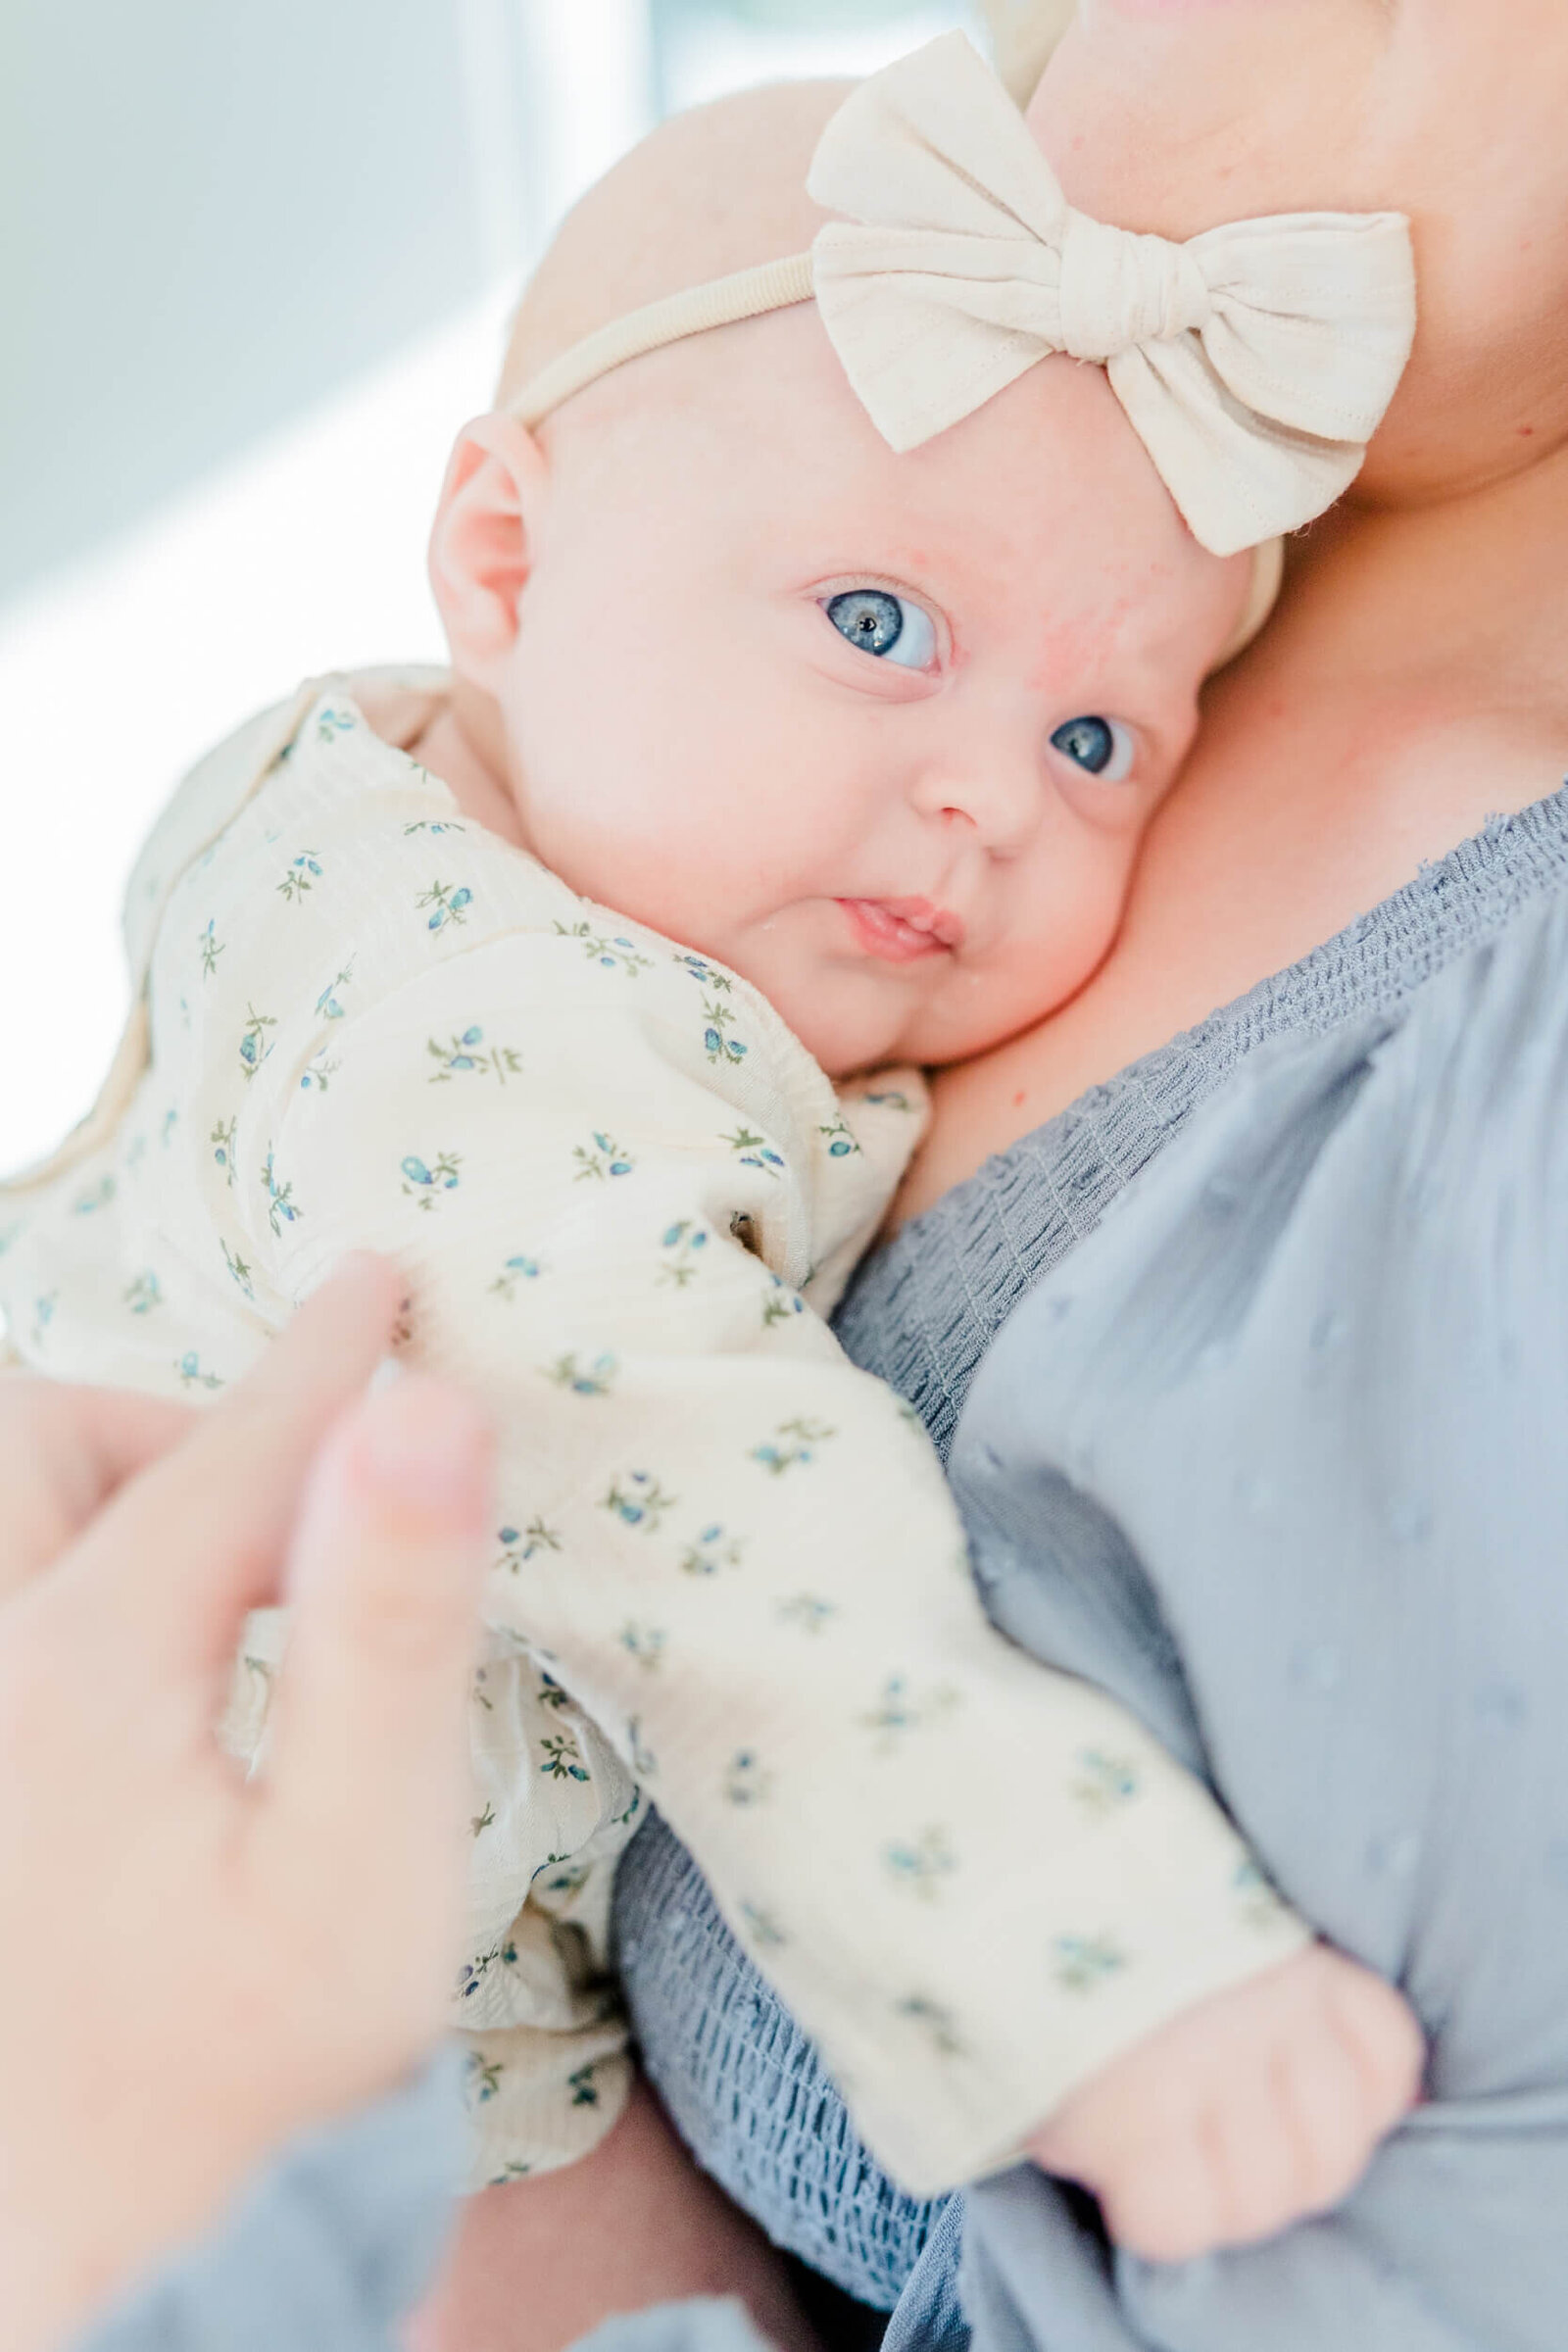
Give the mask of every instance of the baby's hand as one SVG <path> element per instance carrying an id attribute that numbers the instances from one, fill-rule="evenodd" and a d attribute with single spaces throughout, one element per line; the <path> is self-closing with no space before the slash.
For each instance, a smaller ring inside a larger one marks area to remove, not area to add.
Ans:
<path id="1" fill-rule="evenodd" d="M 1048 2171 L 1080 2181 L 1099 2196 L 1111 2238 L 1134 2254 L 1165 2263 L 1271 2235 L 1296 2220 L 1331 2207 L 1348 2193 L 1382 2139 L 1417 2097 L 1424 2055 L 1422 2036 L 1407 2004 L 1381 1978 L 1321 1943 L 1235 1988 L 1193 2005 L 1079 2085 L 1029 2144 L 1028 2153 Z"/>

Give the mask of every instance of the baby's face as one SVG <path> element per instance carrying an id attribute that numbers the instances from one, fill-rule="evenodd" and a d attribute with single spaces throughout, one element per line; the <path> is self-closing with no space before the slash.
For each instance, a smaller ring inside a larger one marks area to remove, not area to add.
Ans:
<path id="1" fill-rule="evenodd" d="M 733 967 L 764 992 L 813 1054 L 835 1075 L 902 1055 L 934 1062 L 963 1056 L 1034 1020 L 1081 986 L 1110 945 L 1140 837 L 1195 732 L 1198 689 L 1239 615 L 1251 560 L 1209 558 L 1192 540 L 1099 370 L 1054 359 L 926 448 L 894 457 L 858 408 L 809 306 L 660 354 L 590 392 L 547 433 L 548 476 L 525 522 L 529 555 L 512 652 L 486 685 L 500 703 L 515 802 L 527 846 L 576 890 Z"/>

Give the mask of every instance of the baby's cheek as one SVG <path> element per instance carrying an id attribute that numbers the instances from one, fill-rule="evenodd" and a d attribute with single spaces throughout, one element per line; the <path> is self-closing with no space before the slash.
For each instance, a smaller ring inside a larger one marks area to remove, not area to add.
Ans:
<path id="1" fill-rule="evenodd" d="M 1140 836 L 1095 842 L 1091 854 L 1061 858 L 1055 871 L 1042 875 L 1016 907 L 1006 936 L 986 965 L 966 973 L 961 964 L 956 968 L 946 1012 L 953 1039 L 939 1057 L 946 1060 L 980 1052 L 1054 1012 L 1089 980 L 1111 948 L 1125 906 Z"/>

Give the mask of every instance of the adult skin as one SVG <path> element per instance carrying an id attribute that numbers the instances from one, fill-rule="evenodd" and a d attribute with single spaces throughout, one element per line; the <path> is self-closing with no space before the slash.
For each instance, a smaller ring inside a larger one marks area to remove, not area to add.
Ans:
<path id="1" fill-rule="evenodd" d="M 1568 89 L 1568 17 L 1555 0 L 1511 0 L 1479 12 L 1466 0 L 1084 0 L 1028 111 L 1070 200 L 1100 218 L 1180 239 L 1238 217 L 1318 207 L 1404 210 L 1411 218 L 1420 277 L 1421 323 L 1409 370 L 1349 503 L 1297 543 L 1282 607 L 1261 640 L 1211 688 L 1196 752 L 1146 840 L 1123 928 L 1107 959 L 1074 1001 L 1033 1031 L 938 1078 L 936 1128 L 899 1204 L 907 1217 L 1095 1084 L 1308 951 L 1477 830 L 1492 812 L 1522 808 L 1556 786 L 1568 761 L 1568 669 L 1561 657 L 1568 581 L 1568 155 L 1560 125 Z"/>
<path id="2" fill-rule="evenodd" d="M 461 1867 L 470 1791 L 466 1716 L 493 1506 L 490 1434 L 481 1412 L 449 1388 L 417 1377 L 365 1398 L 395 1320 L 401 1285 L 386 1261 L 357 1257 L 305 1305 L 250 1378 L 213 1410 L 0 1372 L 0 2297 L 6 2352 L 53 2352 L 148 2271 L 213 2227 L 261 2164 L 301 2129 L 351 2112 L 394 2082 L 440 2037 L 461 1926 Z M 759 2234 L 687 2159 L 649 2094 L 639 2089 L 612 2141 L 590 2161 L 616 2241 L 594 2261 L 591 2297 L 578 2265 L 559 2261 L 530 2323 L 564 2345 L 607 2306 L 717 2291 L 740 2294 L 778 2344 L 803 2352 L 813 2342 Z M 296 1615 L 266 1776 L 246 1784 L 213 1737 L 246 1612 L 283 1597 Z M 375 1920 L 379 1960 L 347 2010 L 336 1956 L 347 1919 Z M 534 2200 L 540 2251 L 561 2252 L 561 2219 L 546 2181 Z M 80 1912 L 90 1889 L 91 1935 L 55 1932 Z"/>
<path id="3" fill-rule="evenodd" d="M 410 1380 L 365 1402 L 362 1392 L 387 1345 L 400 1286 L 385 1262 L 359 1258 L 312 1299 L 252 1376 L 213 1412 L 0 1374 L 0 2300 L 7 2352 L 46 2352 L 151 2264 L 212 2224 L 259 2161 L 290 2135 L 387 2089 L 439 2036 L 461 1919 L 461 1828 L 469 1795 L 466 1722 L 490 1507 L 490 1437 L 479 1411 L 431 1380 Z M 295 1629 L 267 1775 L 247 1785 L 213 1736 L 245 1612 L 286 1594 L 295 1602 Z M 335 1993 L 332 1960 L 346 1917 L 377 1920 L 381 1960 L 350 2016 Z M 60 1934 L 61 1922 L 81 1919 L 86 1894 L 92 1932 Z"/>

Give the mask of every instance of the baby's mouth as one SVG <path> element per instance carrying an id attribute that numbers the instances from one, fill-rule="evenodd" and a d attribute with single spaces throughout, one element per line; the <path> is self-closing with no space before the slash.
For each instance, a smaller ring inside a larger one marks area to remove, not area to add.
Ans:
<path id="1" fill-rule="evenodd" d="M 921 897 L 882 900 L 845 898 L 837 902 L 844 910 L 860 945 L 871 954 L 892 962 L 908 962 L 956 951 L 962 945 L 965 927 L 960 917 Z"/>

